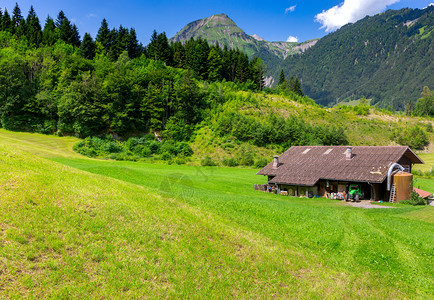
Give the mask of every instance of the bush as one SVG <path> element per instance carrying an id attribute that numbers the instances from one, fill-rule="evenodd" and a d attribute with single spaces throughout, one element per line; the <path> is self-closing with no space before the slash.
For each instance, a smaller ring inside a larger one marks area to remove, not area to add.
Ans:
<path id="1" fill-rule="evenodd" d="M 230 157 L 232 158 L 225 158 L 222 160 L 222 164 L 229 167 L 235 167 L 239 165 L 238 160 L 236 158 Z"/>
<path id="2" fill-rule="evenodd" d="M 73 150 L 86 156 L 93 157 L 102 157 L 119 160 L 129 160 L 136 161 L 142 158 L 146 158 L 151 156 L 154 154 L 161 154 L 160 157 L 163 160 L 170 160 L 177 156 L 186 157 L 190 156 L 194 153 L 189 145 L 184 142 L 166 141 L 161 143 L 157 141 L 152 137 L 147 136 L 138 138 L 131 138 L 124 142 L 116 141 L 110 136 L 106 136 L 104 137 L 89 137 L 77 143 L 73 146 Z"/>
<path id="3" fill-rule="evenodd" d="M 258 168 L 263 168 L 270 162 L 265 158 L 259 158 L 255 163 L 255 167 Z"/>
<path id="4" fill-rule="evenodd" d="M 208 154 L 204 159 L 201 160 L 201 165 L 204 166 L 216 166 L 216 164 Z"/>
<path id="5" fill-rule="evenodd" d="M 167 152 L 163 152 L 160 158 L 163 160 L 167 161 L 172 159 L 173 156 L 168 152 L 166 151 Z"/>
<path id="6" fill-rule="evenodd" d="M 427 205 L 426 200 L 419 196 L 416 192 L 412 191 L 411 193 L 410 200 L 405 200 L 400 202 L 400 203 L 405 204 L 414 205 L 412 206 L 421 205 Z"/>
<path id="7" fill-rule="evenodd" d="M 414 125 L 414 126 L 403 129 L 405 130 L 398 131 L 398 130 L 394 133 L 393 137 L 397 143 L 401 145 L 405 145 L 409 146 L 414 149 L 420 149 L 424 147 L 424 146 L 428 144 L 429 140 L 426 133 L 425 132 L 422 128 L 416 125 Z"/>

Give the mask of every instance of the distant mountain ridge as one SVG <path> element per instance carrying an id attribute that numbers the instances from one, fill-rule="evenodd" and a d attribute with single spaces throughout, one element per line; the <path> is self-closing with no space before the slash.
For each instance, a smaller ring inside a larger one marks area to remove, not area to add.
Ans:
<path id="1" fill-rule="evenodd" d="M 267 68 L 267 85 L 275 85 L 282 68 L 287 76 L 296 76 L 301 79 L 303 92 L 320 104 L 331 107 L 337 103 L 363 98 L 372 99 L 371 104 L 377 104 L 381 107 L 392 107 L 396 109 L 404 109 L 410 99 L 415 103 L 425 85 L 434 90 L 434 5 L 423 9 L 411 9 L 391 10 L 360 20 L 353 24 L 348 24 L 322 38 L 299 43 L 279 42 L 269 42 L 256 35 L 248 35 L 241 29 L 225 14 L 216 15 L 189 23 L 169 41 L 182 41 L 202 37 L 212 44 L 225 45 L 232 48 L 237 48 L 251 57 L 261 57 Z"/>
<path id="2" fill-rule="evenodd" d="M 320 104 L 330 106 L 340 102 L 363 98 L 372 99 L 371 104 L 377 104 L 385 108 L 390 106 L 396 109 L 404 109 L 410 100 L 414 102 L 420 97 L 423 87 L 434 88 L 434 6 L 430 6 L 422 10 L 405 8 L 400 10 L 389 10 L 371 17 L 366 17 L 353 24 L 349 24 L 319 40 L 315 46 L 308 49 L 304 54 L 288 57 L 282 65 L 283 70 L 301 78 L 304 92 Z"/>
<path id="3" fill-rule="evenodd" d="M 175 36 L 170 39 L 171 42 L 184 42 L 192 38 L 201 38 L 206 39 L 209 43 L 214 44 L 225 45 L 231 48 L 237 48 L 245 53 L 250 57 L 259 57 L 263 60 L 267 67 L 269 74 L 274 72 L 275 66 L 280 64 L 286 57 L 303 52 L 315 44 L 319 40 L 312 40 L 304 43 L 282 42 L 284 41 L 273 42 L 269 42 L 262 38 L 256 35 L 248 35 L 236 25 L 236 23 L 225 14 L 217 14 L 210 17 L 195 21 L 188 24 L 178 32 Z"/>

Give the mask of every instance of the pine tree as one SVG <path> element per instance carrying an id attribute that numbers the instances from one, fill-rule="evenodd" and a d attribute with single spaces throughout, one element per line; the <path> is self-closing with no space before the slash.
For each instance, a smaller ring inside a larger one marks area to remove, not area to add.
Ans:
<path id="1" fill-rule="evenodd" d="M 300 96 L 303 96 L 304 95 L 302 91 L 301 84 L 297 76 L 294 81 L 293 90 L 293 92 Z"/>
<path id="2" fill-rule="evenodd" d="M 13 10 L 12 21 L 13 31 L 11 32 L 15 34 L 18 36 L 22 36 L 24 32 L 24 28 L 21 27 L 24 23 L 25 25 L 24 20 L 21 14 L 21 10 L 18 5 L 17 2 Z"/>
<path id="3" fill-rule="evenodd" d="M 295 80 L 293 76 L 290 76 L 290 78 L 288 82 L 288 87 L 290 91 L 294 92 L 294 86 Z"/>
<path id="4" fill-rule="evenodd" d="M 107 52 L 110 48 L 110 31 L 108 27 L 108 24 L 105 18 L 104 18 L 101 23 L 101 25 L 99 29 L 96 37 L 96 41 L 100 43 L 106 50 Z"/>
<path id="5" fill-rule="evenodd" d="M 67 19 L 63 11 L 61 10 L 58 14 L 57 18 L 55 23 L 56 27 L 60 27 L 61 26 L 63 21 Z"/>
<path id="6" fill-rule="evenodd" d="M 222 78 L 222 63 L 220 54 L 218 52 L 217 47 L 213 47 L 210 51 L 207 60 L 207 76 L 208 80 L 213 81 L 220 81 Z"/>
<path id="7" fill-rule="evenodd" d="M 130 28 L 129 32 L 129 36 L 127 48 L 128 54 L 131 59 L 136 58 L 140 56 L 142 51 L 142 47 L 139 43 L 137 39 L 136 32 L 134 28 Z"/>
<path id="8" fill-rule="evenodd" d="M 26 20 L 26 27 L 27 25 L 26 34 L 27 38 L 30 44 L 32 44 L 38 46 L 42 41 L 42 31 L 39 19 L 36 14 L 34 10 L 33 6 L 31 6 Z"/>
<path id="9" fill-rule="evenodd" d="M 79 47 L 81 42 L 80 41 L 80 37 L 78 29 L 75 24 L 73 24 L 71 32 L 71 37 L 70 35 L 69 43 L 73 45 L 74 46 Z"/>
<path id="10" fill-rule="evenodd" d="M 119 57 L 118 52 L 116 48 L 117 45 L 116 44 L 117 40 L 118 32 L 116 28 L 111 29 L 108 36 L 108 42 L 109 48 L 107 48 L 107 54 L 110 59 L 110 60 L 114 61 Z"/>
<path id="11" fill-rule="evenodd" d="M 3 13 L 1 7 L 0 9 L 0 31 L 4 30 L 2 28 L 2 23 Z"/>
<path id="12" fill-rule="evenodd" d="M 240 82 L 244 82 L 248 80 L 250 76 L 249 68 L 250 69 L 248 56 L 241 52 L 242 51 L 237 50 L 237 56 L 235 73 L 236 75 L 236 79 Z"/>
<path id="13" fill-rule="evenodd" d="M 128 45 L 130 37 L 129 36 L 129 31 L 121 25 L 117 31 L 115 42 L 113 51 L 114 49 L 115 58 L 117 59 L 122 52 L 128 50 Z"/>
<path id="14" fill-rule="evenodd" d="M 283 69 L 281 69 L 279 80 L 278 85 L 280 86 L 284 86 L 286 82 L 285 75 Z"/>
<path id="15" fill-rule="evenodd" d="M 2 18 L 2 22 L 1 27 L 3 31 L 7 31 L 12 33 L 13 31 L 13 27 L 12 22 L 10 18 L 10 16 L 6 8 L 5 10 Z"/>
<path id="16" fill-rule="evenodd" d="M 147 47 L 147 52 L 149 56 L 149 58 L 156 60 L 160 60 L 164 62 L 168 65 L 172 65 L 172 56 L 171 49 L 169 45 L 167 37 L 165 32 L 159 34 L 154 30 L 152 35 L 151 37 L 151 41 Z"/>
<path id="17" fill-rule="evenodd" d="M 174 66 L 178 68 L 186 68 L 185 59 L 185 49 L 181 42 L 179 41 L 172 45 L 173 57 Z"/>
<path id="18" fill-rule="evenodd" d="M 45 22 L 45 23 L 42 35 L 42 40 L 43 44 L 50 46 L 54 44 L 57 41 L 56 28 L 54 20 L 49 16 L 48 16 Z"/>
<path id="19" fill-rule="evenodd" d="M 88 59 L 93 59 L 95 55 L 95 44 L 90 34 L 89 33 L 85 33 L 79 49 L 79 54 Z"/>
<path id="20" fill-rule="evenodd" d="M 251 62 L 251 75 L 253 79 L 254 82 L 259 90 L 262 90 L 265 86 L 265 79 L 264 75 L 266 67 L 265 66 L 262 60 L 258 57 L 254 58 Z"/>
<path id="21" fill-rule="evenodd" d="M 71 25 L 71 23 L 65 15 L 63 11 L 60 11 L 57 17 L 56 22 L 56 29 L 57 37 L 66 43 L 76 46 L 79 46 L 80 42 L 80 38 L 77 27 L 75 25 Z"/>

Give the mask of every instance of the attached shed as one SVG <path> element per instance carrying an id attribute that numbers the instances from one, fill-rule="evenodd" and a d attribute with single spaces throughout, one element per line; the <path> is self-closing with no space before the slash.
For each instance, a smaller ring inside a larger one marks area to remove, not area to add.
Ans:
<path id="1" fill-rule="evenodd" d="M 268 179 L 267 187 L 292 196 L 303 196 L 340 197 L 348 192 L 349 185 L 358 184 L 362 190 L 364 199 L 377 200 L 388 200 L 392 190 L 390 181 L 397 168 L 401 171 L 410 173 L 414 164 L 423 164 L 423 162 L 408 146 L 293 146 L 279 156 L 275 156 L 274 160 L 256 174 L 265 175 Z"/>

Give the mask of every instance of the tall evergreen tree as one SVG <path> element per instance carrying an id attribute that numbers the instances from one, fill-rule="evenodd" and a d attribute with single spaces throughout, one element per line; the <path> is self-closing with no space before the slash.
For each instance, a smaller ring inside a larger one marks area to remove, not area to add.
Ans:
<path id="1" fill-rule="evenodd" d="M 81 42 L 80 41 L 80 37 L 78 29 L 76 25 L 74 23 L 72 26 L 71 34 L 69 42 L 71 44 L 74 46 L 79 47 Z"/>
<path id="2" fill-rule="evenodd" d="M 26 20 L 26 34 L 27 38 L 31 45 L 32 44 L 38 46 L 42 41 L 42 31 L 40 23 L 38 18 L 33 7 L 34 6 L 31 6 Z"/>
<path id="3" fill-rule="evenodd" d="M 136 32 L 134 28 L 130 28 L 129 33 L 129 37 L 127 47 L 128 54 L 131 59 L 136 58 L 140 56 L 142 51 L 142 47 L 139 43 L 137 39 Z"/>
<path id="4" fill-rule="evenodd" d="M 283 70 L 282 68 L 280 73 L 278 85 L 280 86 L 284 86 L 286 82 L 285 75 Z"/>
<path id="5" fill-rule="evenodd" d="M 93 59 L 95 55 L 95 43 L 89 33 L 85 33 L 79 49 L 79 54 L 88 59 Z"/>
<path id="6" fill-rule="evenodd" d="M 2 28 L 2 23 L 3 13 L 1 7 L 0 9 L 0 31 L 4 30 Z"/>
<path id="7" fill-rule="evenodd" d="M 52 45 L 57 41 L 56 28 L 56 26 L 54 20 L 49 16 L 47 16 L 44 27 L 42 35 L 42 40 L 43 44 L 51 46 Z"/>
<path id="8" fill-rule="evenodd" d="M 24 19 L 21 14 L 21 10 L 18 5 L 18 3 L 16 3 L 14 8 L 13 11 L 12 17 L 13 33 L 17 34 L 17 36 L 22 36 L 24 32 L 24 28 L 21 26 L 26 23 L 24 23 Z"/>
<path id="9" fill-rule="evenodd" d="M 265 76 L 264 78 L 265 70 L 265 65 L 262 60 L 259 57 L 255 58 L 251 61 L 251 75 L 253 79 L 253 81 L 256 85 L 259 90 L 262 90 L 265 86 Z"/>
<path id="10" fill-rule="evenodd" d="M 147 48 L 147 52 L 150 58 L 156 60 L 160 60 L 164 62 L 168 65 L 171 65 L 172 61 L 172 55 L 168 40 L 165 32 L 159 34 L 154 30 L 152 35 L 151 37 L 151 41 L 148 46 Z"/>
<path id="11" fill-rule="evenodd" d="M 303 94 L 301 84 L 297 76 L 294 81 L 293 90 L 293 92 L 300 96 L 301 96 L 305 95 Z"/>
<path id="12" fill-rule="evenodd" d="M 2 19 L 1 27 L 3 31 L 7 31 L 12 33 L 13 31 L 13 27 L 11 19 L 9 14 L 6 8 L 5 10 Z"/>
<path id="13" fill-rule="evenodd" d="M 101 25 L 99 29 L 96 37 L 96 41 L 98 42 L 108 51 L 111 45 L 110 44 L 110 30 L 108 26 L 107 20 L 104 18 L 101 23 Z"/>
<path id="14" fill-rule="evenodd" d="M 71 24 L 71 23 L 65 15 L 63 11 L 60 11 L 57 17 L 56 22 L 56 29 L 57 37 L 62 40 L 66 43 L 76 46 L 79 46 L 80 42 L 80 38 L 77 27 L 76 26 Z"/>
<path id="15" fill-rule="evenodd" d="M 217 47 L 212 47 L 209 53 L 207 60 L 207 79 L 211 81 L 220 81 L 222 78 L 222 61 L 221 56 L 219 52 L 219 48 Z"/>
<path id="16" fill-rule="evenodd" d="M 173 57 L 174 67 L 181 68 L 186 68 L 185 63 L 185 49 L 181 42 L 179 41 L 172 45 Z"/>

